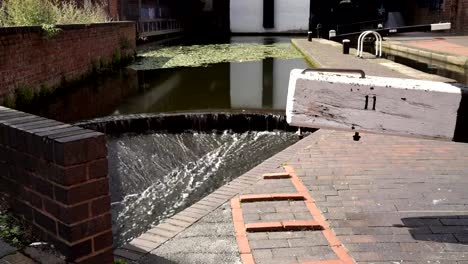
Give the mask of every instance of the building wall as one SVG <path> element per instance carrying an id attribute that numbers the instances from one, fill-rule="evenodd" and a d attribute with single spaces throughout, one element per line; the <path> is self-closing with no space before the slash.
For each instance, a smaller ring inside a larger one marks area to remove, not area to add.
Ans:
<path id="1" fill-rule="evenodd" d="M 412 4 L 407 9 L 413 10 L 413 14 L 410 14 L 414 21 L 409 21 L 412 25 L 423 24 L 435 23 L 442 22 L 452 22 L 452 31 L 459 34 L 468 34 L 468 0 L 444 0 L 441 7 L 441 10 L 431 10 L 426 7 L 420 8 L 416 2 L 409 2 Z"/>
<path id="2" fill-rule="evenodd" d="M 465 35 L 468 35 L 468 0 L 460 0 L 461 4 L 459 6 L 460 9 L 458 15 L 457 14 L 458 19 L 457 28 L 458 32 Z"/>
<path id="3" fill-rule="evenodd" d="M 267 30 L 263 28 L 263 0 L 230 0 L 230 22 L 231 32 L 236 33 L 253 33 L 276 32 L 301 31 L 306 31 L 308 28 L 309 18 L 310 0 L 275 0 L 275 28 Z"/>
<path id="4" fill-rule="evenodd" d="M 41 27 L 16 27 L 0 28 L 0 98 L 12 93 L 20 86 L 25 86 L 38 89 L 43 85 L 50 87 L 58 85 L 64 80 L 70 81 L 81 77 L 89 72 L 95 64 L 102 62 L 110 63 L 114 57 L 132 56 L 136 45 L 136 31 L 134 22 L 112 22 L 87 25 L 67 25 L 59 26 L 60 30 L 56 36 L 47 37 Z"/>
<path id="5" fill-rule="evenodd" d="M 53 243 L 69 262 L 113 264 L 112 248 L 113 244 L 106 139 L 104 134 L 2 107 L 0 107 L 0 192 L 7 194 L 12 210 L 33 226 L 33 233 L 43 241 Z"/>

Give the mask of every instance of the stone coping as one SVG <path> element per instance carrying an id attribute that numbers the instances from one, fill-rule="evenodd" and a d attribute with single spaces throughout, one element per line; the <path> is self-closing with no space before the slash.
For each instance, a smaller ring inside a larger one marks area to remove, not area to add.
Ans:
<path id="1" fill-rule="evenodd" d="M 395 41 L 386 41 L 388 42 L 383 42 L 382 47 L 386 49 L 393 50 L 412 55 L 414 55 L 425 58 L 462 67 L 466 69 L 468 68 L 468 56 L 456 55 L 428 49 L 412 47 L 405 45 L 401 42 Z"/>
<path id="2" fill-rule="evenodd" d="M 135 22 L 131 21 L 113 21 L 111 22 L 96 23 L 86 24 L 59 24 L 55 27 L 65 30 L 82 29 L 93 27 L 112 27 L 117 25 L 122 26 L 135 25 Z M 0 27 L 0 35 L 15 34 L 21 33 L 42 32 L 42 26 L 12 26 L 10 27 Z"/>

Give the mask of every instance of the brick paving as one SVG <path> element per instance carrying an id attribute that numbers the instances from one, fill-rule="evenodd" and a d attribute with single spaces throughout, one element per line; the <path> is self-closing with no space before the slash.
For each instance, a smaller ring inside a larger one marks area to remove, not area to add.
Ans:
<path id="1" fill-rule="evenodd" d="M 360 69 L 364 70 L 366 74 L 374 76 L 417 79 L 446 82 L 450 82 L 454 80 L 436 75 L 425 73 L 403 65 L 394 62 L 386 59 L 378 58 L 370 54 L 365 54 L 365 59 L 359 58 L 355 56 L 355 49 L 351 49 L 350 55 L 346 55 L 342 54 L 342 44 L 323 39 L 315 39 L 311 42 L 309 42 L 305 39 L 293 39 L 292 42 L 309 60 L 313 61 L 317 66 L 327 68 L 337 68 Z"/>
<path id="2" fill-rule="evenodd" d="M 440 52 L 445 53 L 456 55 L 468 56 L 468 37 L 453 37 L 435 38 L 415 40 L 408 40 L 404 41 L 400 40 L 405 44 L 403 45 L 419 48 L 436 52 Z"/>
<path id="3" fill-rule="evenodd" d="M 276 166 L 260 165 L 254 172 L 260 175 L 268 170 L 281 173 L 281 165 L 288 164 L 293 167 L 339 240 L 357 263 L 468 263 L 468 169 L 467 144 L 367 134 L 363 134 L 360 142 L 354 142 L 350 133 L 320 130 L 282 153 L 282 157 L 273 162 Z M 167 263 L 241 263 L 228 203 L 225 203 L 142 258 L 139 263 L 149 263 L 154 259 L 167 261 Z M 332 249 L 320 232 L 312 231 L 277 231 L 247 233 L 255 263 L 302 263 L 337 258 Z M 303 201 L 265 201 L 245 204 L 243 215 L 247 223 L 310 219 Z M 276 193 L 292 186 L 286 179 L 276 180 L 260 180 L 241 192 L 245 194 L 258 194 L 260 190 Z"/>
<path id="4" fill-rule="evenodd" d="M 329 222 L 339 239 L 358 263 L 375 262 L 408 262 L 427 263 L 432 260 L 441 263 L 463 263 L 468 260 L 468 244 L 466 239 L 468 232 L 468 171 L 467 143 L 466 144 L 364 134 L 360 142 L 351 142 L 349 133 L 335 132 L 326 132 L 321 130 L 314 137 L 320 136 L 316 143 L 307 147 L 290 163 L 295 169 Z"/>

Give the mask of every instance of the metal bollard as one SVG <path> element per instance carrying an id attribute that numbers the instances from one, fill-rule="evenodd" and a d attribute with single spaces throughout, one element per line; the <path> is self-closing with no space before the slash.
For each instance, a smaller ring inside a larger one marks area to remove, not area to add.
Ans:
<path id="1" fill-rule="evenodd" d="M 308 31 L 308 41 L 311 42 L 312 40 L 312 31 Z"/>
<path id="2" fill-rule="evenodd" d="M 321 24 L 317 24 L 316 28 L 317 34 L 317 38 L 321 38 L 321 33 L 320 35 L 322 26 Z"/>
<path id="3" fill-rule="evenodd" d="M 343 54 L 349 54 L 350 52 L 350 41 L 349 39 L 345 39 L 342 41 L 343 45 Z"/>
<path id="4" fill-rule="evenodd" d="M 336 31 L 334 30 L 330 30 L 329 33 L 329 39 L 331 39 L 331 38 L 336 36 Z"/>

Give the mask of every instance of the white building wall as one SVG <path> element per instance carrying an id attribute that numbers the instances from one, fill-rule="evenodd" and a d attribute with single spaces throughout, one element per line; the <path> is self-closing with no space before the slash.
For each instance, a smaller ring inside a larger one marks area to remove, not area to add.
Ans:
<path id="1" fill-rule="evenodd" d="M 309 18 L 310 0 L 275 0 L 275 28 L 271 29 L 263 29 L 263 0 L 230 0 L 230 15 L 231 31 L 234 33 L 253 33 L 276 32 L 301 31 L 306 31 L 308 28 Z"/>

